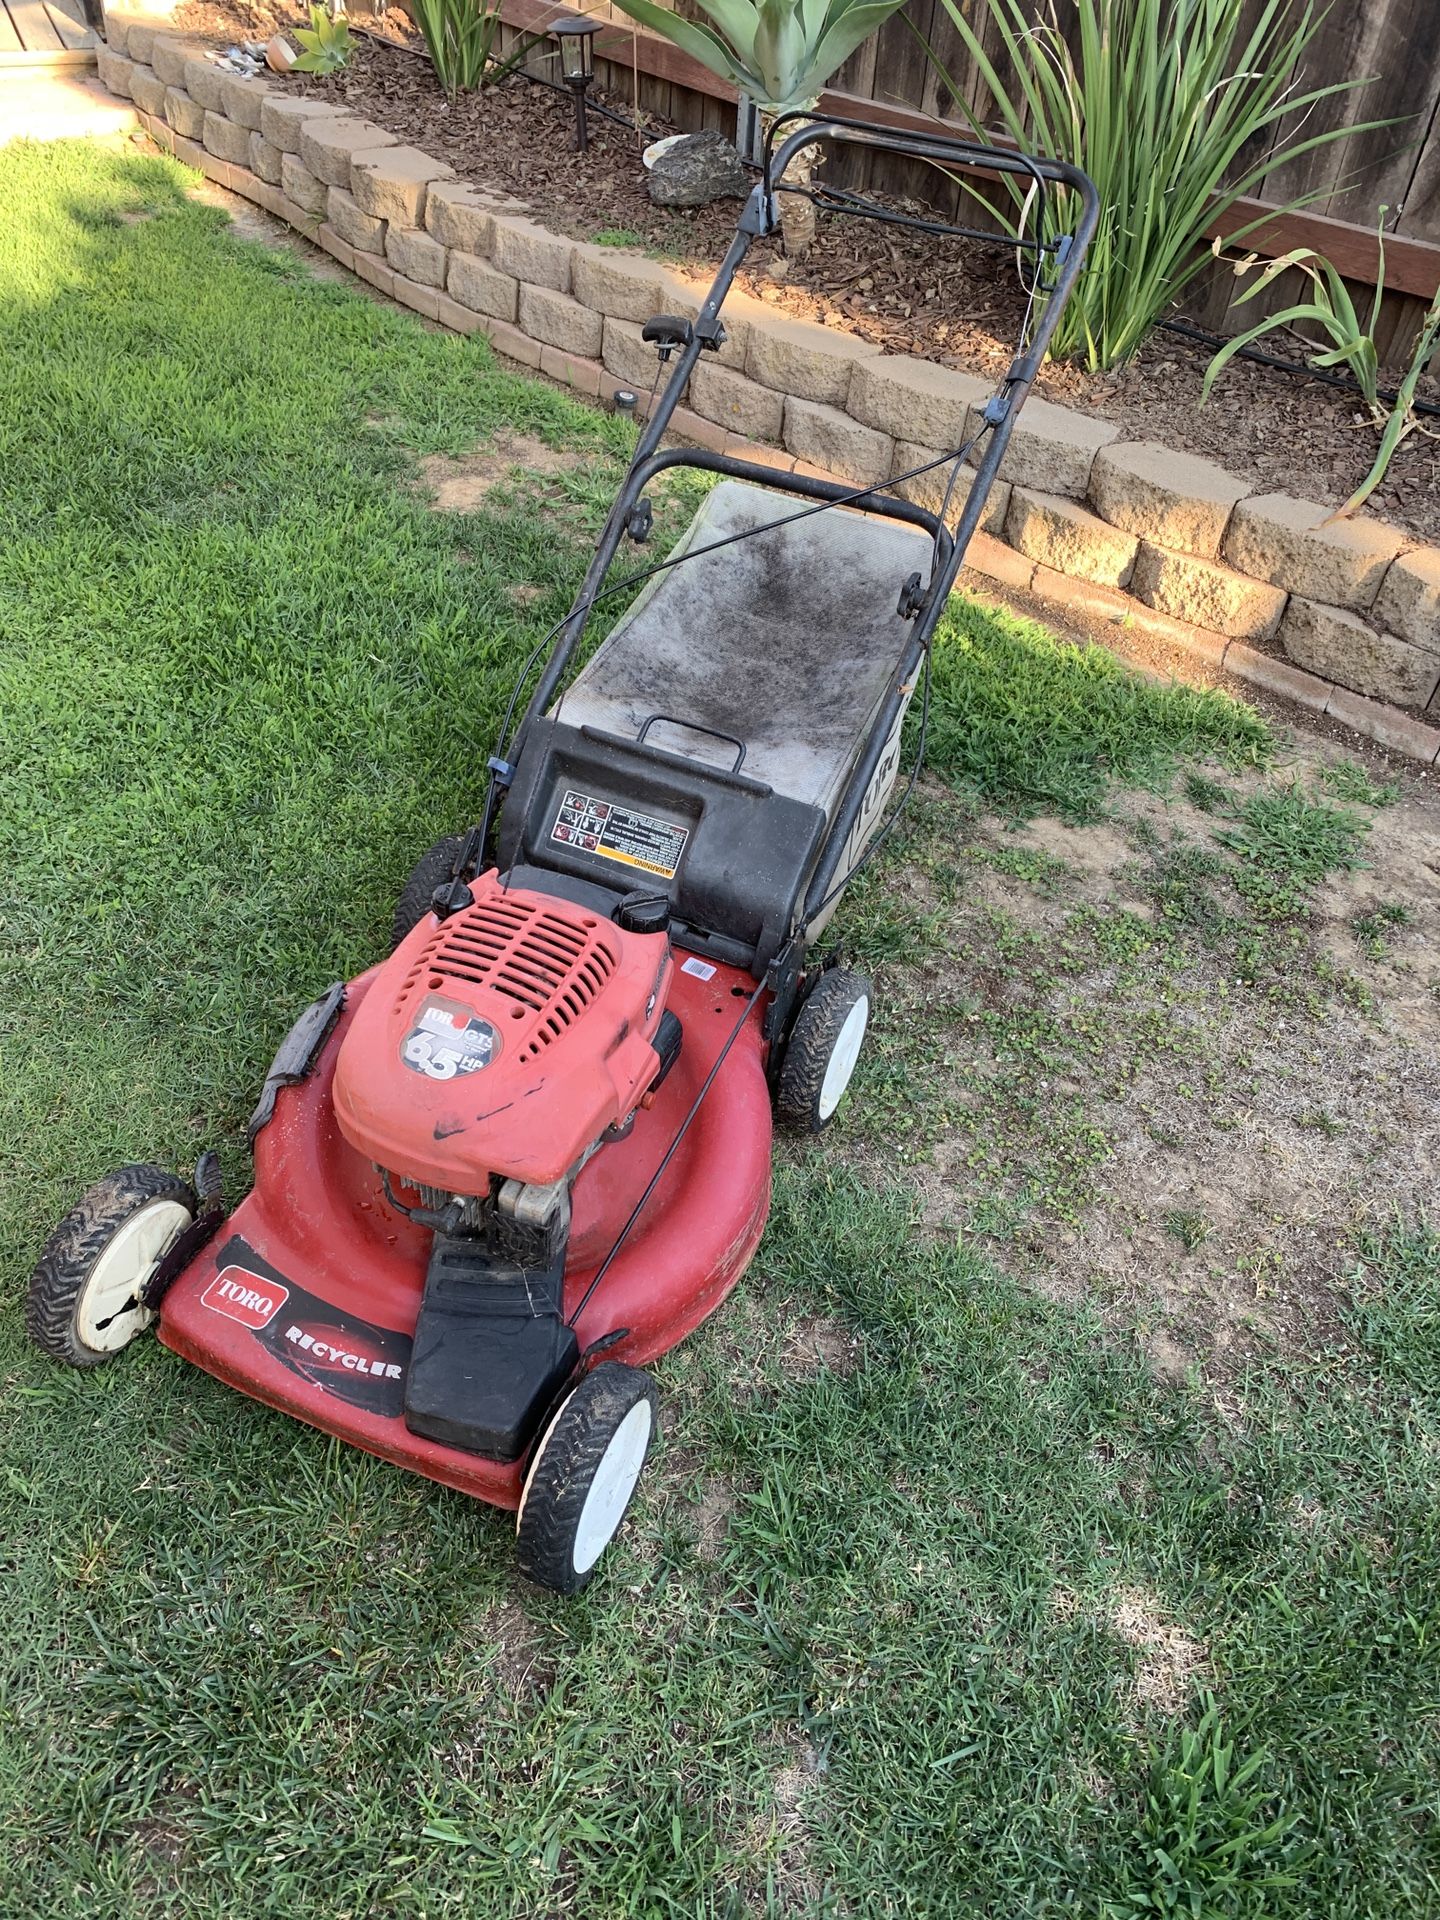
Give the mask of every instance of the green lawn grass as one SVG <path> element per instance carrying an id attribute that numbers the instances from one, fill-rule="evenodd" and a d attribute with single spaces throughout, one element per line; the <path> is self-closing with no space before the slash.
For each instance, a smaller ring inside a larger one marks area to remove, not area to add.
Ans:
<path id="1" fill-rule="evenodd" d="M 667 1436 L 604 1578 L 573 1604 L 519 1586 L 503 1520 L 238 1399 L 149 1342 L 93 1375 L 66 1374 L 24 1348 L 18 1307 L 37 1244 L 80 1187 L 115 1162 L 222 1148 L 233 1197 L 245 1180 L 240 1128 L 277 1037 L 319 986 L 376 958 L 407 864 L 435 835 L 470 819 L 508 678 L 575 589 L 629 430 L 499 369 L 482 343 L 444 337 L 231 235 L 162 160 L 21 145 L 0 157 L 0 1010 L 0 1558 L 7 1608 L 0 1688 L 0 1913 L 6 1916 L 489 1916 L 1420 1915 L 1440 1908 L 1433 1777 L 1437 1735 L 1436 1240 L 1412 1223 L 1358 1246 L 1346 1346 L 1300 1369 L 1256 1366 L 1219 1410 L 1203 1391 L 1162 1386 L 1086 1313 L 1037 1299 L 970 1246 L 922 1234 L 902 1193 L 865 1188 L 829 1145 L 786 1152 L 762 1255 L 734 1303 L 659 1367 Z M 1188 754 L 1263 756 L 1264 727 L 1223 697 L 1157 689 L 1032 627 L 960 609 L 937 654 L 936 767 L 978 806 L 1093 811 L 1112 779 L 1159 780 Z M 505 426 L 572 452 L 573 467 L 455 519 L 431 513 L 414 483 L 417 452 L 460 450 Z M 855 1365 L 797 1362 L 795 1322 L 839 1328 Z"/>

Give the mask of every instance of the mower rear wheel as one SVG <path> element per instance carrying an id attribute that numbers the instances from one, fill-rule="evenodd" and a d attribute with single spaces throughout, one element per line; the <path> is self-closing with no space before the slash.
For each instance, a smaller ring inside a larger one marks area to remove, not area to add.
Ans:
<path id="1" fill-rule="evenodd" d="M 199 1205 L 192 1187 L 168 1171 L 154 1165 L 131 1165 L 113 1172 L 90 1188 L 50 1236 L 32 1276 L 26 1303 L 26 1330 L 36 1346 L 52 1357 L 77 1368 L 100 1364 L 134 1339 L 155 1317 L 142 1301 L 143 1290 L 170 1246 L 192 1221 Z"/>
<path id="2" fill-rule="evenodd" d="M 658 1395 L 650 1375 L 617 1362 L 603 1362 L 581 1380 L 562 1405 L 539 1442 L 527 1475 L 517 1518 L 517 1557 L 521 1571 L 536 1584 L 563 1595 L 577 1594 L 592 1579 L 601 1556 L 623 1521 L 653 1438 Z"/>
<path id="3" fill-rule="evenodd" d="M 438 887 L 451 878 L 462 844 L 462 836 L 452 835 L 438 840 L 415 864 L 400 894 L 394 913 L 391 950 L 397 947 L 430 910 L 432 896 Z"/>
<path id="4" fill-rule="evenodd" d="M 844 968 L 830 968 L 821 975 L 802 1004 L 793 1025 L 776 1082 L 774 1105 L 778 1123 L 793 1131 L 819 1133 L 833 1117 L 853 1075 L 868 1024 L 871 996 L 870 982 L 863 975 Z"/>

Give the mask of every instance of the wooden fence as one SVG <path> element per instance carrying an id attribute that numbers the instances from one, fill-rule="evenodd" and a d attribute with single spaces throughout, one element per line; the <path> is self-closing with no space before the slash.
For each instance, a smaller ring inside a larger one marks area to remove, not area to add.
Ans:
<path id="1" fill-rule="evenodd" d="M 1393 364 L 1408 356 L 1427 302 L 1440 282 L 1440 0 L 1336 0 L 1291 81 L 1297 93 L 1344 78 L 1368 78 L 1368 83 L 1310 108 L 1302 132 L 1281 126 L 1270 152 L 1329 129 L 1388 119 L 1396 125 L 1349 135 L 1264 172 L 1231 227 L 1255 216 L 1257 200 L 1275 207 L 1306 196 L 1306 212 L 1277 220 L 1245 244 L 1273 254 L 1307 243 L 1334 261 L 1361 296 L 1374 286 L 1378 261 L 1377 234 L 1384 206 L 1387 293 L 1376 338 L 1383 357 Z M 824 105 L 914 124 L 917 117 L 964 125 L 958 93 L 984 125 L 991 121 L 989 93 L 953 22 L 945 0 L 910 0 L 839 72 Z M 734 129 L 734 93 L 673 46 L 634 28 L 601 0 L 580 0 L 585 10 L 610 14 L 615 23 L 599 40 L 601 82 L 679 127 Z M 1225 332 L 1237 283 L 1228 269 L 1215 267 L 1186 294 L 1186 313 L 1204 326 Z M 861 161 L 842 180 L 934 198 L 934 173 L 905 163 Z M 957 0 L 998 68 L 1002 63 L 987 0 Z M 515 27 L 540 25 L 554 10 L 547 0 L 502 0 L 503 17 Z M 1063 31 L 1074 29 L 1075 0 L 1028 0 L 1038 19 L 1054 8 Z M 1298 291 L 1281 279 L 1267 304 L 1274 311 Z M 953 93 L 922 45 L 922 36 L 947 70 Z M 1233 324 L 1258 318 L 1260 307 L 1251 302 Z M 1252 18 L 1263 0 L 1246 0 Z"/>

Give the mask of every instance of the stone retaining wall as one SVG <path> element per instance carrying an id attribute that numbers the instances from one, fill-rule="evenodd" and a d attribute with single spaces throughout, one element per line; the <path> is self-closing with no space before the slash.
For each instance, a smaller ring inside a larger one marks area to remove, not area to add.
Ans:
<path id="1" fill-rule="evenodd" d="M 1149 442 L 1123 441 L 1116 426 L 1032 396 L 1021 414 L 968 564 L 1000 581 L 1093 616 L 1142 630 L 1427 763 L 1440 754 L 1440 550 L 1372 519 L 1327 523 L 1323 506 L 1253 489 L 1214 464 Z M 280 83 L 230 76 L 157 18 L 110 14 L 98 72 L 110 91 L 133 101 L 156 143 L 294 226 L 383 293 L 460 332 L 483 331 L 500 352 L 595 398 L 621 384 L 649 397 L 658 366 L 639 324 L 658 311 L 696 315 L 707 285 L 643 255 L 569 241 L 533 222 L 525 205 L 458 180 L 452 169 L 348 111 L 297 96 Z M 727 345 L 696 368 L 674 429 L 701 446 L 861 483 L 894 478 L 974 434 L 991 387 L 981 379 L 794 317 L 739 292 L 726 301 Z M 901 494 L 934 505 L 945 487 L 943 472 L 899 483 Z"/>

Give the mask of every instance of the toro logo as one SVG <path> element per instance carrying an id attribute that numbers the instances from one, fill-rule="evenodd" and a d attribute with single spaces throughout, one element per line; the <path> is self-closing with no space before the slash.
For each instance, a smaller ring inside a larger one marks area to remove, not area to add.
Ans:
<path id="1" fill-rule="evenodd" d="M 403 1367 L 386 1359 L 382 1345 L 324 1324 L 299 1325 L 292 1322 L 285 1327 L 285 1341 L 295 1350 L 290 1357 L 299 1370 L 308 1373 L 343 1373 L 389 1380 L 402 1378 Z"/>
<path id="2" fill-rule="evenodd" d="M 243 1267 L 231 1265 L 224 1268 L 209 1284 L 201 1296 L 202 1304 L 252 1329 L 263 1329 L 274 1317 L 289 1297 L 288 1288 L 256 1275 Z"/>

